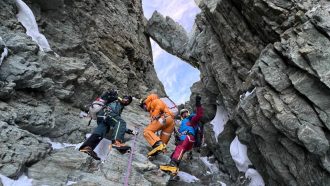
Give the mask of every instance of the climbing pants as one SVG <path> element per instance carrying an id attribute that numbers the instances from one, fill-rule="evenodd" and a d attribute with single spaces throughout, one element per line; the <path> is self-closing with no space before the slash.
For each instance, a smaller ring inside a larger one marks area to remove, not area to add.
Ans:
<path id="1" fill-rule="evenodd" d="M 111 116 L 106 117 L 102 117 L 102 115 L 101 113 L 97 119 L 97 124 L 98 126 L 94 129 L 93 134 L 95 134 L 105 137 L 106 135 L 110 130 L 111 127 L 113 129 L 112 133 L 111 140 L 119 140 L 122 142 L 124 141 L 124 137 L 126 129 L 126 122 L 120 117 L 119 116 L 115 117 L 109 117 Z"/>
<path id="2" fill-rule="evenodd" d="M 171 156 L 171 159 L 177 162 L 180 162 L 185 152 L 186 152 L 192 149 L 195 142 L 195 137 L 192 135 L 187 135 L 185 139 L 184 140 L 179 142 Z"/>
<path id="3" fill-rule="evenodd" d="M 143 133 L 145 138 L 152 147 L 156 142 L 161 140 L 164 144 L 167 144 L 169 140 L 174 129 L 174 124 L 175 126 L 174 119 L 171 117 L 169 116 L 164 119 L 158 120 L 154 120 L 144 129 L 144 133 Z M 161 131 L 160 137 L 155 134 L 157 131 Z"/>

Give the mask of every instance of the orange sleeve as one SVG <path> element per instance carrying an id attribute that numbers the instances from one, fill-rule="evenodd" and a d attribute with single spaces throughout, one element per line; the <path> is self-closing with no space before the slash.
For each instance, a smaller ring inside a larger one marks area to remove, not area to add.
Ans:
<path id="1" fill-rule="evenodd" d="M 163 114 L 165 107 L 164 109 L 164 105 L 162 101 L 158 99 L 156 101 L 155 99 L 152 103 L 152 107 L 151 114 L 152 117 L 156 117 L 160 115 L 162 112 Z"/>

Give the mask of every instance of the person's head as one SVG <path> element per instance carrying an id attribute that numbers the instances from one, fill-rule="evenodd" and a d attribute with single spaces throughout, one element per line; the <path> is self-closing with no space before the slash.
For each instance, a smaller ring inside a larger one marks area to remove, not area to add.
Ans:
<path id="1" fill-rule="evenodd" d="M 121 99 L 121 103 L 126 106 L 130 104 L 132 101 L 132 96 L 127 95 L 123 96 L 123 98 Z"/>
<path id="2" fill-rule="evenodd" d="M 180 117 L 184 119 L 185 118 L 189 116 L 190 115 L 189 110 L 185 109 L 181 109 L 180 112 Z"/>

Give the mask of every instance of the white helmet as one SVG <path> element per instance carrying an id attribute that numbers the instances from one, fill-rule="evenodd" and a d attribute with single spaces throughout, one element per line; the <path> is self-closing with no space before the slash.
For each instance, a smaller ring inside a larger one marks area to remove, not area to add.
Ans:
<path id="1" fill-rule="evenodd" d="M 180 115 L 181 117 L 183 113 L 187 112 L 189 116 L 190 114 L 188 109 L 181 109 L 180 111 Z"/>

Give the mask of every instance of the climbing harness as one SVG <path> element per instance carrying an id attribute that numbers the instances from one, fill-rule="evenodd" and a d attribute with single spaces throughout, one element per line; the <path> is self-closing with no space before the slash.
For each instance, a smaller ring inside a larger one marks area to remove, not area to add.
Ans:
<path id="1" fill-rule="evenodd" d="M 128 186 L 129 177 L 130 175 L 132 166 L 133 154 L 134 153 L 137 139 L 137 135 L 134 135 L 133 146 L 130 152 L 130 154 L 127 168 L 126 175 L 124 181 L 124 186 Z M 136 127 L 135 125 L 135 130 L 140 132 L 139 127 Z"/>

